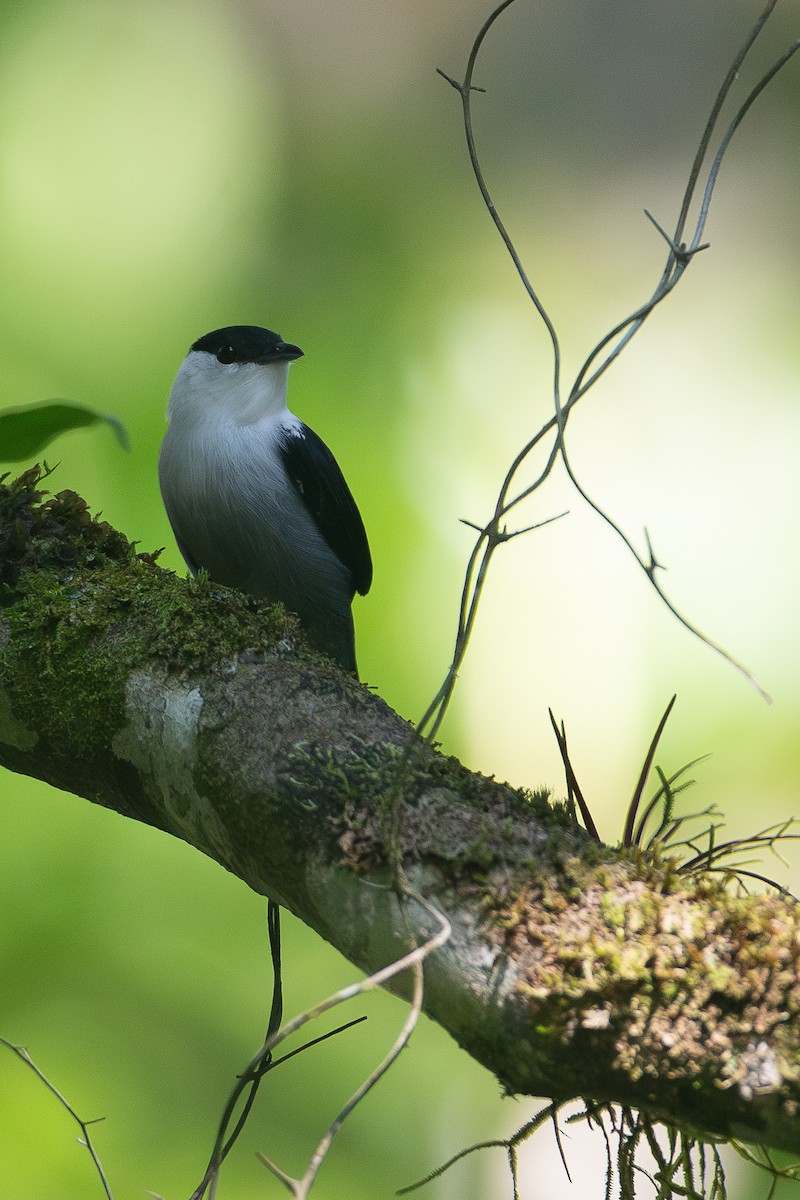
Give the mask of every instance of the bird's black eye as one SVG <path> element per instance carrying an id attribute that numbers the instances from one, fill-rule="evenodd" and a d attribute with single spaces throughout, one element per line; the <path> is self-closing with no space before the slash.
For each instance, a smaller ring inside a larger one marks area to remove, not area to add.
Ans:
<path id="1" fill-rule="evenodd" d="M 235 362 L 237 356 L 235 348 L 229 345 L 220 348 L 218 351 L 216 356 L 218 361 L 222 364 L 229 364 Z"/>

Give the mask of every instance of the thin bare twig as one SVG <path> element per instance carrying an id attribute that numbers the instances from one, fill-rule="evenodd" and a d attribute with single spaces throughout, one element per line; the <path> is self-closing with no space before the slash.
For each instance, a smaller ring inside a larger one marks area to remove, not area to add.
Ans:
<path id="1" fill-rule="evenodd" d="M 444 1163 L 434 1169 L 423 1178 L 396 1191 L 396 1196 L 408 1195 L 443 1175 L 454 1165 L 465 1158 L 477 1152 L 488 1149 L 502 1148 L 507 1152 L 514 1191 L 514 1196 L 518 1197 L 517 1176 L 517 1160 L 516 1153 L 517 1147 L 531 1136 L 549 1120 L 555 1121 L 561 1103 L 553 1101 L 538 1112 L 509 1138 L 493 1139 L 474 1144 L 459 1151 Z"/>
<path id="2" fill-rule="evenodd" d="M 25 1047 L 13 1043 L 0 1036 L 0 1044 L 10 1051 L 29 1067 L 40 1081 L 78 1125 L 81 1131 L 79 1143 L 88 1150 L 107 1199 L 113 1200 L 112 1192 L 89 1133 L 89 1126 L 98 1123 L 102 1118 L 86 1121 L 80 1117 L 66 1098 L 53 1084 L 36 1064 Z"/>
<path id="3" fill-rule="evenodd" d="M 660 279 L 649 299 L 615 325 L 594 347 L 579 370 L 563 404 L 561 400 L 561 349 L 555 326 L 528 275 L 514 243 L 500 215 L 483 172 L 475 140 L 472 106 L 474 93 L 484 91 L 473 82 L 482 45 L 495 22 L 516 0 L 502 0 L 484 22 L 473 41 L 462 82 L 439 70 L 460 97 L 469 160 L 483 200 L 524 287 L 548 333 L 553 353 L 553 414 L 525 444 L 510 465 L 499 490 L 492 518 L 479 530 L 465 571 L 453 654 L 445 678 L 419 723 L 419 734 L 433 740 L 447 711 L 473 630 L 490 563 L 498 546 L 508 540 L 504 524 L 512 510 L 542 487 L 560 456 L 575 490 L 625 544 L 661 600 L 683 627 L 733 666 L 769 701 L 769 695 L 745 665 L 686 618 L 667 596 L 657 576 L 658 564 L 647 536 L 647 557 L 642 556 L 622 529 L 586 492 L 580 483 L 567 455 L 565 436 L 567 421 L 575 406 L 622 353 L 648 317 L 672 292 L 698 253 L 707 248 L 702 240 L 720 167 L 732 139 L 757 97 L 800 47 L 800 38 L 790 46 L 752 89 L 721 137 L 721 142 L 704 181 L 697 219 L 688 244 L 684 239 L 691 209 L 701 185 L 702 169 L 719 126 L 722 111 L 748 55 L 777 2 L 769 0 L 742 45 L 717 92 L 690 169 L 674 233 L 670 238 L 650 214 L 646 214 L 667 242 L 668 254 Z M 550 434 L 555 436 L 542 470 L 533 482 L 511 495 L 518 472 L 533 451 Z"/>
<path id="4" fill-rule="evenodd" d="M 400 898 L 404 913 L 409 899 L 422 907 L 438 926 L 437 931 L 422 944 L 362 981 L 347 986 L 289 1022 L 266 1043 L 260 1054 L 270 1053 L 289 1036 L 317 1017 L 342 1003 L 385 984 L 391 979 L 410 969 L 413 975 L 412 1001 L 401 1031 L 386 1056 L 354 1093 L 331 1124 L 312 1155 L 304 1175 L 300 1179 L 290 1176 L 260 1152 L 259 1158 L 277 1178 L 281 1180 L 296 1200 L 306 1200 L 334 1137 L 347 1117 L 389 1069 L 407 1044 L 418 1020 L 423 1000 L 423 963 L 428 956 L 447 942 L 451 935 L 451 927 L 445 916 L 415 891 L 407 887 Z"/>

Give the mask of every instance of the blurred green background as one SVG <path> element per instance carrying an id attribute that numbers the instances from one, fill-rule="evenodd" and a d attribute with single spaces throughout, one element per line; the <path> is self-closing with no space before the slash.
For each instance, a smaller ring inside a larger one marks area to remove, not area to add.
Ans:
<path id="1" fill-rule="evenodd" d="M 477 197 L 464 150 L 458 99 L 434 68 L 460 75 L 485 0 L 305 0 L 39 2 L 2 5 L 0 52 L 0 337 L 6 405 L 67 396 L 120 414 L 134 446 L 126 457 L 107 428 L 63 436 L 48 452 L 54 490 L 71 486 L 147 551 L 164 544 L 163 565 L 183 570 L 158 495 L 155 467 L 168 388 L 190 342 L 228 323 L 264 323 L 303 347 L 307 357 L 291 371 L 290 404 L 334 449 L 364 514 L 376 564 L 374 591 L 355 605 L 361 675 L 408 718 L 419 718 L 448 663 L 470 534 L 458 519 L 486 520 L 508 461 L 551 410 L 549 345 Z M 546 708 L 566 721 L 575 768 L 605 838 L 615 840 L 650 736 L 672 692 L 680 696 L 657 759 L 668 772 L 704 753 L 690 806 L 720 805 L 734 834 L 751 832 L 798 812 L 800 689 L 798 527 L 800 232 L 797 201 L 800 89 L 797 63 L 761 99 L 723 168 L 704 255 L 571 424 L 572 463 L 588 489 L 636 539 L 647 525 L 675 604 L 754 669 L 775 700 L 769 708 L 737 674 L 672 621 L 620 545 L 558 476 L 520 516 L 528 524 L 569 508 L 570 516 L 500 553 L 442 742 L 471 766 L 527 786 L 563 784 Z M 0 1034 L 22 1044 L 85 1117 L 106 1116 L 93 1134 L 118 1200 L 154 1191 L 175 1200 L 198 1182 L 231 1081 L 256 1047 L 269 1007 L 264 901 L 179 842 L 7 772 L 0 777 Z M 567 376 L 606 329 L 651 292 L 664 250 L 643 209 L 671 228 L 695 145 L 715 90 L 759 6 L 747 0 L 699 7 L 693 0 L 518 0 L 489 37 L 477 79 L 476 132 L 495 197 L 562 338 Z M 499 1098 L 496 1082 L 425 1021 L 410 1049 L 339 1136 L 317 1189 L 325 1197 L 387 1197 L 463 1146 L 523 1124 L 534 1105 Z M 371 997 L 368 1023 L 275 1073 L 222 1179 L 225 1200 L 285 1194 L 254 1159 L 259 1148 L 297 1174 L 338 1107 L 393 1039 L 404 1011 L 395 999 Z M 101 1195 L 69 1119 L 13 1056 L 0 1053 L 0 1199 L 44 1200 Z M 354 977 L 347 962 L 286 918 L 287 1013 L 294 1013 Z M 470 1159 L 422 1194 L 444 1199 L 511 1195 L 501 1151 Z M 600 1196 L 604 1147 L 575 1130 L 566 1143 L 576 1196 Z M 548 1132 L 525 1162 L 523 1196 L 546 1195 L 565 1186 Z M 750 80 L 796 35 L 796 8 L 785 4 L 758 48 Z M 765 866 L 791 884 L 800 860 L 790 848 L 791 868 Z M 765 1182 L 742 1175 L 736 1195 Z"/>

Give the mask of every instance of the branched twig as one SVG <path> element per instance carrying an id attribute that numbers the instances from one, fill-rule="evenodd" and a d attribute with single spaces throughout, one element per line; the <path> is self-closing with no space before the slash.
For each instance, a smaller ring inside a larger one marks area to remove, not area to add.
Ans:
<path id="1" fill-rule="evenodd" d="M 334 1137 L 347 1117 L 392 1065 L 408 1042 L 418 1019 L 423 1000 L 423 963 L 428 956 L 447 942 L 451 935 L 451 927 L 445 916 L 413 890 L 406 888 L 400 898 L 405 915 L 407 901 L 412 900 L 422 907 L 438 925 L 437 931 L 421 946 L 416 946 L 407 954 L 362 981 L 349 985 L 295 1018 L 269 1039 L 248 1070 L 257 1069 L 257 1063 L 265 1055 L 269 1054 L 289 1036 L 319 1016 L 342 1003 L 385 984 L 391 979 L 410 969 L 413 975 L 412 1001 L 408 1015 L 398 1036 L 387 1055 L 350 1098 L 330 1126 L 314 1152 L 304 1175 L 300 1178 L 291 1177 L 263 1154 L 258 1154 L 261 1160 L 277 1178 L 281 1180 L 296 1200 L 306 1200 Z"/>
<path id="2" fill-rule="evenodd" d="M 30 1068 L 36 1076 L 77 1124 L 82 1132 L 78 1142 L 88 1150 L 107 1199 L 113 1200 L 112 1192 L 89 1133 L 89 1126 L 105 1118 L 98 1118 L 91 1121 L 83 1120 L 64 1096 L 43 1073 L 33 1060 L 25 1047 L 14 1044 L 0 1036 L 0 1044 L 9 1050 Z"/>
<path id="3" fill-rule="evenodd" d="M 416 901 L 439 925 L 438 931 L 422 945 L 363 981 L 350 985 L 300 1015 L 280 1029 L 283 1007 L 282 1000 L 279 907 L 270 901 L 268 913 L 271 950 L 275 980 L 267 1036 L 263 1044 L 239 1077 L 226 1105 L 206 1172 L 189 1200 L 213 1199 L 216 1194 L 221 1166 L 243 1129 L 253 1104 L 259 1084 L 267 1073 L 308 1049 L 364 1021 L 365 1017 L 358 1017 L 305 1043 L 281 1057 L 276 1057 L 273 1051 L 292 1034 L 336 1006 L 386 983 L 390 979 L 406 970 L 413 972 L 412 1003 L 404 1025 L 389 1053 L 351 1097 L 325 1133 L 300 1180 L 292 1178 L 261 1153 L 258 1157 L 289 1189 L 296 1198 L 306 1198 L 336 1133 L 346 1118 L 389 1068 L 407 1043 L 416 1024 L 423 1002 L 423 961 L 450 937 L 450 927 L 445 917 L 415 892 L 406 888 L 400 897 L 408 932 L 412 937 L 406 909 L 407 898 Z M 244 1106 L 229 1134 L 229 1130 L 240 1101 L 246 1092 Z"/>
<path id="4" fill-rule="evenodd" d="M 701 177 L 712 141 L 718 131 L 721 113 L 745 60 L 777 2 L 769 0 L 730 67 L 718 91 L 693 160 L 674 233 L 670 237 L 650 213 L 646 213 L 668 245 L 667 260 L 654 291 L 646 301 L 618 323 L 594 347 L 579 370 L 565 401 L 561 401 L 561 349 L 556 329 L 523 264 L 514 243 L 499 214 L 482 169 L 474 135 L 472 104 L 474 94 L 485 90 L 474 85 L 476 62 L 488 32 L 515 0 L 502 0 L 487 18 L 473 41 L 462 82 L 439 70 L 460 97 L 469 160 L 484 203 L 528 295 L 547 331 L 553 352 L 553 414 L 520 450 L 503 479 L 491 520 L 479 529 L 465 572 L 453 654 L 446 676 L 418 726 L 421 734 L 433 740 L 447 711 L 473 630 L 490 563 L 497 547 L 508 540 L 504 527 L 510 511 L 542 486 L 560 457 L 576 491 L 624 543 L 667 608 L 687 630 L 730 663 L 769 701 L 769 696 L 751 672 L 742 663 L 685 617 L 667 596 L 657 576 L 658 564 L 646 533 L 647 557 L 641 555 L 623 529 L 585 492 L 568 458 L 565 437 L 567 421 L 575 406 L 621 354 L 649 316 L 673 290 L 697 254 L 708 247 L 702 240 L 720 167 L 735 132 L 762 91 L 800 48 L 800 39 L 794 42 L 755 85 L 725 130 L 702 187 L 697 220 L 688 242 L 684 240 L 690 212 L 701 185 Z M 553 438 L 544 467 L 533 482 L 511 495 L 518 471 L 533 451 L 550 434 Z"/>
<path id="5" fill-rule="evenodd" d="M 489 1140 L 471 1145 L 458 1152 L 445 1162 L 430 1172 L 423 1178 L 397 1191 L 396 1195 L 408 1195 L 443 1175 L 454 1165 L 471 1154 L 487 1149 L 502 1148 L 507 1152 L 514 1191 L 514 1200 L 518 1200 L 517 1157 L 517 1147 L 531 1136 L 549 1120 L 555 1121 L 561 1103 L 553 1101 L 537 1113 L 509 1138 Z"/>

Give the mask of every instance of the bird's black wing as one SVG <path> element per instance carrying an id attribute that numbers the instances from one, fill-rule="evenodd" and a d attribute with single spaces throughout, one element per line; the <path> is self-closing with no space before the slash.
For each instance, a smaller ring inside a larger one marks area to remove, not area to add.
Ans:
<path id="1" fill-rule="evenodd" d="M 367 537 L 359 511 L 335 458 L 323 441 L 308 427 L 301 423 L 298 428 L 285 430 L 278 444 L 284 466 L 288 476 L 321 535 L 342 563 L 350 570 L 355 590 L 364 596 L 369 590 L 372 579 L 372 563 Z"/>

